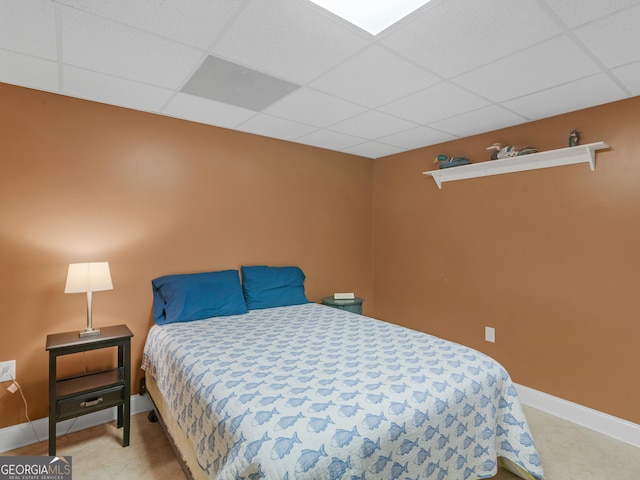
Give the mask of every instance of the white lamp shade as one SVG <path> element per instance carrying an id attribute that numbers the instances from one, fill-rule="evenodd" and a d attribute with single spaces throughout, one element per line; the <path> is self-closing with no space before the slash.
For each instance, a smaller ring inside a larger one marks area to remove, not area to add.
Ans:
<path id="1" fill-rule="evenodd" d="M 64 293 L 75 293 L 99 291 L 110 290 L 113 288 L 108 262 L 95 262 L 93 263 L 81 263 L 69 264 L 68 273 Z"/>

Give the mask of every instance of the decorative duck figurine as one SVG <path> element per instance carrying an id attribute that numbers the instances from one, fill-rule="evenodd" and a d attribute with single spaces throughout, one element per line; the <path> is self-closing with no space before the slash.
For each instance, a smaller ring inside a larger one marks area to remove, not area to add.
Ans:
<path id="1" fill-rule="evenodd" d="M 514 157 L 538 152 L 535 148 L 528 144 L 502 147 L 502 144 L 498 143 L 495 143 L 485 149 L 490 150 L 494 150 L 491 155 L 491 160 Z"/>
<path id="2" fill-rule="evenodd" d="M 439 163 L 439 167 L 440 169 L 458 166 L 461 165 L 469 164 L 471 163 L 469 159 L 465 157 L 449 157 L 443 154 L 439 154 L 434 161 L 434 163 Z"/>
<path id="3" fill-rule="evenodd" d="M 569 141 L 569 147 L 573 147 L 578 145 L 580 140 L 579 136 L 579 132 L 576 130 L 574 130 L 570 132 Z"/>

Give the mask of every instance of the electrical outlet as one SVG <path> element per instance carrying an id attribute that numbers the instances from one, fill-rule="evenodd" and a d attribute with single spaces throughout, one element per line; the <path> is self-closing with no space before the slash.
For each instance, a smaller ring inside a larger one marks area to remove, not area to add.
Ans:
<path id="1" fill-rule="evenodd" d="M 495 329 L 492 327 L 485 327 L 485 341 L 493 343 L 495 343 Z"/>
<path id="2" fill-rule="evenodd" d="M 13 381 L 16 377 L 16 362 L 17 361 L 13 360 L 8 361 L 0 362 L 0 382 Z"/>

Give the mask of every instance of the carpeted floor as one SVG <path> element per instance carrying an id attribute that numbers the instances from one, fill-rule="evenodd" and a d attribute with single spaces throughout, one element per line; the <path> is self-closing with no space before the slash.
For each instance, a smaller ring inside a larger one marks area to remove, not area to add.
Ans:
<path id="1" fill-rule="evenodd" d="M 159 423 L 149 423 L 146 413 L 133 416 L 131 422 L 131 445 L 125 448 L 121 446 L 121 432 L 111 423 L 58 437 L 57 450 L 58 455 L 72 455 L 73 480 L 136 479 L 179 480 L 185 478 L 172 449 L 165 436 Z M 640 480 L 640 449 L 531 408 L 525 407 L 525 412 L 544 467 L 546 480 Z M 47 455 L 48 443 L 44 441 L 9 452 L 0 455 Z M 500 471 L 493 479 L 510 480 L 519 478 L 506 471 Z"/>

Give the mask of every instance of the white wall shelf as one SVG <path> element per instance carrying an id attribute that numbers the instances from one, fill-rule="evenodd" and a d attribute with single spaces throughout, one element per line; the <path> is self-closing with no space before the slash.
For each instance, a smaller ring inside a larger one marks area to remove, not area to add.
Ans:
<path id="1" fill-rule="evenodd" d="M 520 156 L 502 159 L 486 161 L 459 166 L 423 172 L 423 174 L 432 176 L 440 190 L 444 182 L 523 171 L 560 166 L 582 163 L 588 163 L 591 170 L 595 170 L 595 151 L 610 147 L 603 141 L 589 144 L 581 145 Z"/>

